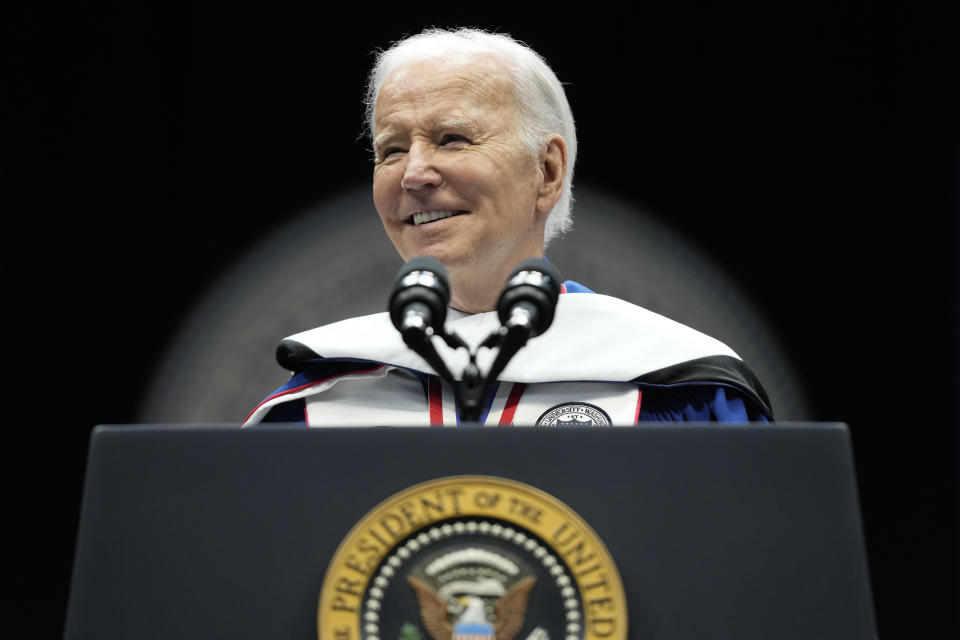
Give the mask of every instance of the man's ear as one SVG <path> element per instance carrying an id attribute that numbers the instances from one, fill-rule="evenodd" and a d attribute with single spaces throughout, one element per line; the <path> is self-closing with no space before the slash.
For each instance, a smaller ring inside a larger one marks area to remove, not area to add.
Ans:
<path id="1" fill-rule="evenodd" d="M 549 139 L 545 149 L 539 159 L 539 169 L 542 179 L 538 192 L 537 201 L 537 210 L 543 212 L 550 212 L 559 199 L 562 193 L 566 171 L 567 155 L 567 149 L 565 141 L 561 136 L 554 134 Z"/>

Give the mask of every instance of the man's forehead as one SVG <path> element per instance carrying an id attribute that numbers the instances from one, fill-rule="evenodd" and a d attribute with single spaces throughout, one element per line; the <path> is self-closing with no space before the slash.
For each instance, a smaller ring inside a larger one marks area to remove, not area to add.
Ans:
<path id="1" fill-rule="evenodd" d="M 384 87 L 393 79 L 402 79 L 409 76 L 418 77 L 424 76 L 437 77 L 477 73 L 493 80 L 507 80 L 510 60 L 500 54 L 489 52 L 465 52 L 449 50 L 439 51 L 434 54 L 422 56 L 401 62 L 392 69 L 384 82 Z"/>
<path id="2" fill-rule="evenodd" d="M 377 98 L 375 113 L 375 122 L 378 130 L 404 108 L 415 108 L 436 125 L 448 120 L 452 123 L 470 120 L 469 113 L 473 106 L 495 107 L 499 108 L 515 106 L 514 93 L 512 81 L 503 61 L 487 55 L 481 56 L 440 56 L 408 63 L 392 71 L 383 83 Z"/>

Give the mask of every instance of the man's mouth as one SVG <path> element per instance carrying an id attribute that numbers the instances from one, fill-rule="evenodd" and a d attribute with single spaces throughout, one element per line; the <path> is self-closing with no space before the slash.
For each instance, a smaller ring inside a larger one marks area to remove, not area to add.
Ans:
<path id="1" fill-rule="evenodd" d="M 414 213 L 409 219 L 410 224 L 417 226 L 438 220 L 447 218 L 467 213 L 469 211 L 461 210 L 433 210 L 431 211 L 419 211 Z"/>

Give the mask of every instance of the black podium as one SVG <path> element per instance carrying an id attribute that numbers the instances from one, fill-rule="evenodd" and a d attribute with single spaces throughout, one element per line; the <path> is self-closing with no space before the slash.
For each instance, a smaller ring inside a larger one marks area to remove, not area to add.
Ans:
<path id="1" fill-rule="evenodd" d="M 65 638 L 318 638 L 328 613 L 358 618 L 356 629 L 332 625 L 327 634 L 345 640 L 434 640 L 419 623 L 417 575 L 448 596 L 465 583 L 488 599 L 527 589 L 526 619 L 510 635 L 498 625 L 496 639 L 652 638 L 823 639 L 876 637 L 849 435 L 844 424 L 716 425 L 680 424 L 626 428 L 369 428 L 317 429 L 268 425 L 243 430 L 233 426 L 133 425 L 96 427 L 92 436 L 65 632 Z M 593 547 L 577 542 L 574 524 Z M 481 533 L 500 546 L 488 551 Z M 601 555 L 616 568 L 595 565 Z"/>

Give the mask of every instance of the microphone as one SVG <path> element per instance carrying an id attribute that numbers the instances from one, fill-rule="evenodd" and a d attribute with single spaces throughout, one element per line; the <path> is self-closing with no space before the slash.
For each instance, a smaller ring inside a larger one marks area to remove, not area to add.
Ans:
<path id="1" fill-rule="evenodd" d="M 398 272 L 388 304 L 391 321 L 401 334 L 404 341 L 413 351 L 419 355 L 446 381 L 453 384 L 453 377 L 435 348 L 431 340 L 434 335 L 444 338 L 449 344 L 451 340 L 444 329 L 447 307 L 450 295 L 449 279 L 446 270 L 438 260 L 424 255 L 410 260 L 402 266 Z"/>
<path id="2" fill-rule="evenodd" d="M 530 339 L 545 332 L 553 322 L 560 291 L 561 281 L 559 272 L 543 259 L 530 259 L 520 263 L 514 268 L 498 301 L 497 309 L 502 328 L 490 337 L 484 346 L 498 346 L 499 351 L 487 375 L 487 385 L 497 378 L 510 360 Z"/>
<path id="3" fill-rule="evenodd" d="M 541 259 L 530 259 L 520 263 L 514 268 L 498 301 L 497 309 L 501 325 L 509 330 L 522 329 L 526 334 L 525 340 L 544 333 L 552 324 L 560 291 L 561 282 L 559 273 L 551 264 Z"/>
<path id="4" fill-rule="evenodd" d="M 401 267 L 397 274 L 388 306 L 392 323 L 405 336 L 411 331 L 421 332 L 429 336 L 443 333 L 450 290 L 447 272 L 439 261 L 430 257 L 422 256 L 410 260 Z"/>

